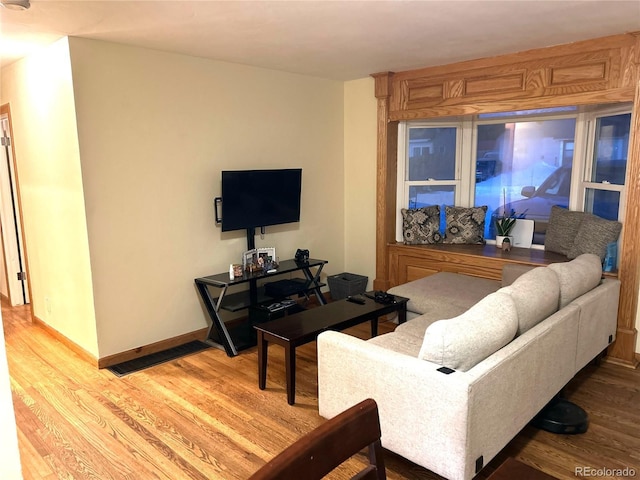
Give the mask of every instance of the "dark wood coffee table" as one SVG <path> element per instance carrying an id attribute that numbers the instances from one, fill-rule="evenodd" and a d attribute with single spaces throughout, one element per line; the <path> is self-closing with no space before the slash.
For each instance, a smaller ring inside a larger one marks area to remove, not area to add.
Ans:
<path id="1" fill-rule="evenodd" d="M 285 350 L 285 363 L 287 400 L 290 405 L 295 404 L 295 348 L 315 340 L 320 333 L 329 330 L 342 330 L 367 321 L 371 321 L 371 335 L 376 337 L 378 328 L 378 318 L 383 315 L 398 312 L 399 323 L 404 323 L 406 319 L 406 306 L 408 299 L 403 297 L 395 296 L 396 302 L 388 304 L 378 303 L 368 297 L 363 305 L 350 302 L 345 299 L 335 301 L 323 306 L 314 308 L 279 319 L 256 325 L 258 350 L 258 381 L 260 390 L 266 389 L 266 380 L 268 344 L 273 343 L 283 346 Z"/>

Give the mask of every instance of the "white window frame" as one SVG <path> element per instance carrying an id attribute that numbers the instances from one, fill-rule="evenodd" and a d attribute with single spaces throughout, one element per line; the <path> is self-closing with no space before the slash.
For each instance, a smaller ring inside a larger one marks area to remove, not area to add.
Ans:
<path id="1" fill-rule="evenodd" d="M 623 219 L 625 214 L 626 206 L 626 186 L 628 182 L 629 168 L 626 169 L 625 181 L 623 185 L 598 183 L 590 181 L 593 167 L 593 160 L 595 149 L 597 120 L 600 118 L 632 113 L 632 104 L 623 104 L 625 105 L 607 106 L 598 108 L 586 113 L 582 113 L 586 137 L 584 144 L 585 148 L 583 153 L 582 162 L 584 166 L 582 174 L 575 185 L 579 185 L 576 194 L 576 209 L 584 211 L 586 199 L 586 193 L 587 189 L 616 191 L 620 193 L 620 200 L 618 214 L 618 219 Z"/>
<path id="2" fill-rule="evenodd" d="M 605 185 L 588 181 L 591 172 L 595 142 L 595 127 L 598 118 L 632 112 L 632 104 L 602 105 L 578 108 L 575 112 L 565 113 L 532 115 L 520 117 L 500 116 L 484 119 L 471 116 L 462 116 L 455 119 L 438 119 L 431 121 L 401 121 L 398 127 L 396 222 L 396 241 L 403 242 L 401 208 L 407 208 L 408 188 L 414 185 L 453 185 L 455 189 L 455 204 L 464 207 L 474 206 L 475 196 L 475 171 L 477 135 L 477 126 L 507 122 L 512 118 L 514 122 L 523 121 L 536 121 L 575 118 L 576 123 L 569 209 L 584 212 L 586 191 L 590 188 L 619 191 L 620 195 L 619 219 L 623 219 L 626 206 L 626 191 L 625 186 L 628 181 L 629 168 L 625 180 L 625 185 Z M 438 128 L 441 127 L 456 127 L 456 180 L 409 182 L 405 180 L 408 158 L 409 132 L 410 128 Z M 532 249 L 544 249 L 543 245 L 533 245 Z M 488 239 L 487 243 L 495 243 Z"/>
<path id="3" fill-rule="evenodd" d="M 467 182 L 470 165 L 463 166 L 462 158 L 469 142 L 463 140 L 468 133 L 464 131 L 465 127 L 469 129 L 470 119 L 466 120 L 426 122 L 428 121 L 414 122 L 400 122 L 398 129 L 397 174 L 396 203 L 396 237 L 397 241 L 403 241 L 403 225 L 401 209 L 409 206 L 407 202 L 409 189 L 413 186 L 454 186 L 454 200 L 457 205 L 468 200 L 469 192 L 469 186 Z M 408 164 L 409 132 L 411 128 L 456 128 L 456 149 L 454 179 L 448 180 L 430 180 L 410 181 L 406 180 Z"/>

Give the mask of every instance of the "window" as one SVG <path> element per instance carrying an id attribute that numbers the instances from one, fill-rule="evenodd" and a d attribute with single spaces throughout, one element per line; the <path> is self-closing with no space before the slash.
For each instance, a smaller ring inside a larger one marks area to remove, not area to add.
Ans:
<path id="1" fill-rule="evenodd" d="M 478 124 L 476 128 L 476 148 L 477 154 L 474 204 L 477 206 L 488 205 L 487 218 L 485 225 L 485 238 L 495 238 L 494 219 L 505 211 L 508 213 L 512 211 L 534 221 L 535 232 L 544 232 L 553 205 L 568 207 L 570 191 L 573 160 L 573 148 L 567 148 L 574 145 L 576 118 L 570 118 L 517 121 L 512 120 Z"/>
<path id="2" fill-rule="evenodd" d="M 423 127 L 417 126 L 408 128 L 408 151 L 410 152 L 403 177 L 403 183 L 407 189 L 409 208 L 418 208 L 424 206 L 438 204 L 453 204 L 456 200 L 455 195 L 457 184 L 457 149 L 458 127 Z"/>
<path id="3" fill-rule="evenodd" d="M 401 123 L 399 131 L 397 239 L 403 238 L 400 208 L 415 208 L 431 205 L 488 206 L 484 238 L 495 239 L 493 217 L 512 210 L 535 222 L 534 244 L 542 245 L 552 205 L 587 211 L 608 219 L 622 219 L 624 207 L 624 189 L 631 117 L 631 104 L 607 110 L 603 107 L 584 109 L 573 107 L 483 115 L 438 121 Z"/>
<path id="4" fill-rule="evenodd" d="M 595 117 L 594 126 L 594 133 L 589 137 L 593 139 L 591 159 L 586 166 L 585 180 L 582 186 L 584 190 L 584 210 L 604 218 L 615 220 L 622 217 L 622 198 L 624 190 L 629 143 L 631 114 L 624 114 Z"/>

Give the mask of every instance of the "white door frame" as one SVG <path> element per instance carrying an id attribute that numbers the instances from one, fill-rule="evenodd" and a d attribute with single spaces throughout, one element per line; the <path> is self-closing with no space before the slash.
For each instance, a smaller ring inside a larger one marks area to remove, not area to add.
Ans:
<path id="1" fill-rule="evenodd" d="M 8 295 L 11 306 L 30 304 L 30 284 L 28 277 L 27 261 L 25 252 L 20 199 L 17 181 L 16 167 L 12 137 L 9 107 L 3 105 L 0 114 L 0 136 L 2 140 L 0 159 L 0 223 L 5 271 L 7 279 Z"/>

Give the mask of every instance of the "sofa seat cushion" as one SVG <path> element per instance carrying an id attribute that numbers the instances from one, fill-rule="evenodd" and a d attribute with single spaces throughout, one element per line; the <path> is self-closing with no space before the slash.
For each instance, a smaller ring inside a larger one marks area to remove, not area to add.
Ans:
<path id="1" fill-rule="evenodd" d="M 494 353 L 510 342 L 515 337 L 518 327 L 518 320 L 516 306 L 511 296 L 502 292 L 496 292 L 489 295 L 456 318 L 436 321 L 427 328 L 422 346 L 419 353 L 419 358 L 457 370 L 466 371 Z"/>
<path id="2" fill-rule="evenodd" d="M 551 269 L 557 276 L 560 284 L 560 301 L 559 308 L 563 308 L 575 299 L 580 296 L 596 287 L 600 283 L 602 276 L 602 265 L 599 256 L 594 254 L 582 254 L 570 262 L 566 262 L 550 264 L 547 268 Z"/>
<path id="3" fill-rule="evenodd" d="M 427 328 L 436 321 L 444 319 L 449 319 L 457 316 L 465 312 L 468 308 L 453 304 L 444 304 L 436 311 L 432 311 L 418 316 L 396 327 L 395 331 L 414 336 L 418 338 L 421 344 Z"/>
<path id="4" fill-rule="evenodd" d="M 557 275 L 551 270 L 545 267 L 537 267 L 525 273 L 519 277 L 511 285 L 498 290 L 510 295 L 515 302 L 518 318 L 518 328 L 517 335 L 521 335 L 541 321 L 557 311 L 559 306 L 560 286 Z"/>
<path id="5" fill-rule="evenodd" d="M 421 314 L 432 312 L 438 312 L 450 305 L 467 309 L 489 294 L 498 290 L 501 286 L 499 281 L 448 272 L 441 272 L 391 288 L 388 292 L 395 295 L 399 295 L 410 299 L 407 305 L 407 310 Z"/>
<path id="6" fill-rule="evenodd" d="M 422 345 L 422 338 L 418 338 L 414 336 L 395 331 L 389 333 L 377 336 L 367 340 L 367 342 L 399 353 L 413 357 L 418 357 L 419 352 Z"/>

